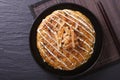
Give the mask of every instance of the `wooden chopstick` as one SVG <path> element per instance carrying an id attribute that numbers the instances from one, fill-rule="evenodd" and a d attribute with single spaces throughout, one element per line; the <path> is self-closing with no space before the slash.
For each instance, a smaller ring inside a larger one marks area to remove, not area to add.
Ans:
<path id="1" fill-rule="evenodd" d="M 120 53 L 120 43 L 114 30 L 111 23 L 105 10 L 101 2 L 99 0 L 97 4 L 97 5 L 103 17 L 108 29 L 109 29 L 110 33 L 112 37 L 116 47 L 119 53 Z"/>

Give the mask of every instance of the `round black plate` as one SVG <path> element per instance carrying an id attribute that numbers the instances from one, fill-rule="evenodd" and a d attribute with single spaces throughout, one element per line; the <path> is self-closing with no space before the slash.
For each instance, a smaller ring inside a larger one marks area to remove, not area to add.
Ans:
<path id="1" fill-rule="evenodd" d="M 101 26 L 99 22 L 95 16 L 87 9 L 81 6 L 71 3 L 59 3 L 61 4 L 57 4 L 48 8 L 41 13 L 37 18 L 33 24 L 31 29 L 30 36 L 30 46 L 32 53 L 32 54 L 37 62 L 39 64 L 40 64 L 41 67 L 50 72 L 56 74 L 63 76 L 70 76 L 77 75 L 77 74 L 81 75 L 85 73 L 89 70 L 90 70 L 93 65 L 94 65 L 98 58 L 99 57 L 102 45 L 102 33 Z M 64 71 L 55 69 L 48 65 L 47 63 L 43 62 L 43 59 L 41 57 L 36 45 L 36 37 L 37 29 L 42 20 L 43 19 L 48 15 L 52 13 L 54 11 L 59 9 L 67 9 L 76 10 L 81 12 L 89 18 L 93 25 L 96 33 L 96 40 L 94 50 L 92 57 L 88 60 L 88 62 L 81 66 L 73 70 L 69 71 Z"/>

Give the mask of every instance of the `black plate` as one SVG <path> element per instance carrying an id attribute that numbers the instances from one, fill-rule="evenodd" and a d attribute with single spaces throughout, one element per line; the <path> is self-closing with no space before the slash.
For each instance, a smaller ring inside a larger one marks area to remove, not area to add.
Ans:
<path id="1" fill-rule="evenodd" d="M 94 65 L 98 58 L 99 57 L 102 45 L 102 33 L 101 26 L 99 22 L 95 16 L 87 9 L 81 6 L 71 3 L 59 3 L 61 4 L 57 4 L 48 8 L 41 13 L 37 18 L 33 24 L 31 29 L 30 36 L 30 46 L 32 53 L 32 54 L 37 62 L 39 64 L 40 64 L 41 67 L 50 72 L 56 74 L 63 76 L 71 76 L 76 75 L 78 75 L 76 74 L 81 75 L 85 73 L 90 70 L 93 65 Z M 88 60 L 88 62 L 81 66 L 73 70 L 69 71 L 64 71 L 55 69 L 47 64 L 48 63 L 43 62 L 43 60 L 39 54 L 40 54 L 37 48 L 36 43 L 36 37 L 37 29 L 42 20 L 43 19 L 48 15 L 52 13 L 54 11 L 59 9 L 67 9 L 76 10 L 81 12 L 89 18 L 93 25 L 96 33 L 96 40 L 94 50 L 92 57 Z"/>

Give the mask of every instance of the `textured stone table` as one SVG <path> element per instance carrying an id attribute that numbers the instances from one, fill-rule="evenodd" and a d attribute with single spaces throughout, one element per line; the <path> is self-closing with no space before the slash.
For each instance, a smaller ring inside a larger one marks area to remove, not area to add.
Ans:
<path id="1" fill-rule="evenodd" d="M 29 34 L 31 27 L 32 24 L 34 20 L 28 7 L 30 5 L 39 1 L 40 0 L 0 0 L 0 80 L 58 80 L 60 79 L 56 76 L 54 76 L 46 72 L 38 66 L 32 56 L 29 47 Z M 120 63 L 115 65 L 114 65 L 92 74 L 84 77 L 82 79 L 80 78 L 77 80 L 111 80 L 115 79 L 116 80 L 120 80 Z M 114 4 L 116 9 L 114 10 L 118 10 L 118 18 L 120 18 L 120 9 L 118 9 L 118 5 L 120 4 L 120 0 L 113 0 L 115 3 Z M 120 24 L 120 22 L 116 22 L 115 25 Z M 111 0 L 107 0 L 110 1 L 112 2 L 113 1 Z M 110 18 L 113 18 L 114 20 L 114 16 Z"/>

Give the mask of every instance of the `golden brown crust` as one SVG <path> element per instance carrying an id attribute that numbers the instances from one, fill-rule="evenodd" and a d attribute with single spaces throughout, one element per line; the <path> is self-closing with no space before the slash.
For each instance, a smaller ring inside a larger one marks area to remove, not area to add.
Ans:
<path id="1" fill-rule="evenodd" d="M 81 13 L 80 12 L 66 9 L 62 10 L 57 10 L 53 12 L 53 13 L 49 15 L 44 19 L 43 20 L 40 24 L 37 30 L 37 47 L 44 61 L 48 63 L 48 64 L 56 69 L 67 70 L 72 70 L 81 65 L 87 62 L 87 61 L 91 56 L 93 52 L 93 49 L 95 41 L 95 32 L 93 27 L 89 19 Z"/>

